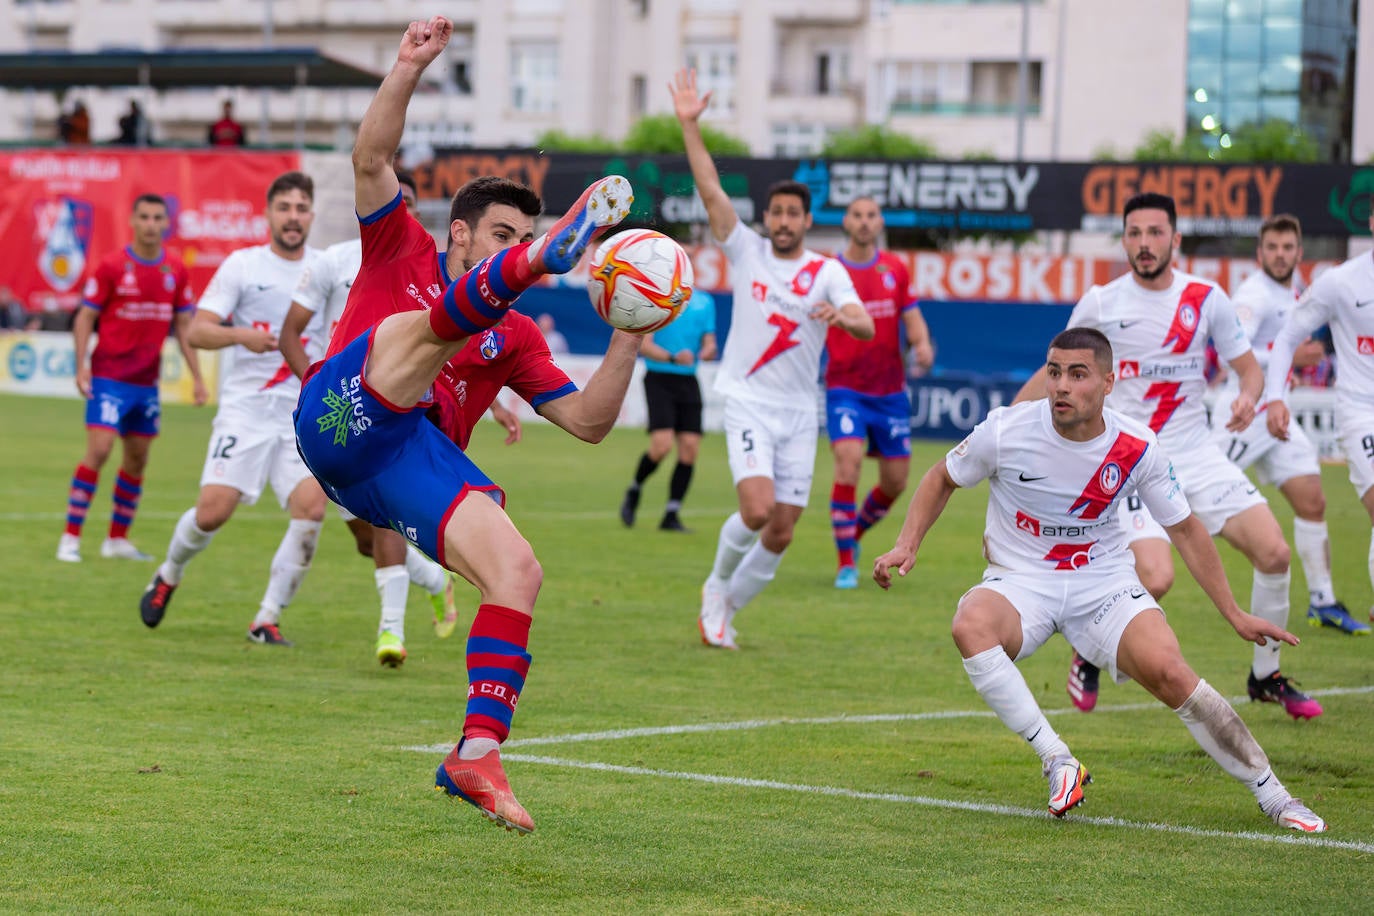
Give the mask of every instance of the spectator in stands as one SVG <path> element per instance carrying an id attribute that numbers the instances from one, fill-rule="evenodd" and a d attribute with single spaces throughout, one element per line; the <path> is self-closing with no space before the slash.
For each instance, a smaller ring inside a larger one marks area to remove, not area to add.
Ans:
<path id="1" fill-rule="evenodd" d="M 543 313 L 538 316 L 536 323 L 543 336 L 551 354 L 555 356 L 570 354 L 570 348 L 565 336 L 555 328 L 555 320 L 551 314 Z"/>
<path id="2" fill-rule="evenodd" d="M 21 303 L 8 286 L 2 286 L 0 290 L 0 329 L 16 331 L 21 330 L 36 330 L 40 319 L 37 315 L 29 316 Z"/>
<path id="3" fill-rule="evenodd" d="M 233 100 L 224 100 L 222 108 L 222 118 L 210 126 L 208 132 L 208 143 L 212 146 L 242 146 L 246 144 L 246 136 L 244 128 L 233 116 Z"/>
<path id="4" fill-rule="evenodd" d="M 60 140 L 65 144 L 86 145 L 90 143 L 90 121 L 87 109 L 83 102 L 78 100 L 74 103 L 71 111 L 60 116 L 58 120 L 58 131 Z"/>
<path id="5" fill-rule="evenodd" d="M 151 145 L 151 133 L 146 119 L 137 100 L 130 100 L 128 112 L 119 119 L 119 134 L 114 143 L 121 145 Z"/>

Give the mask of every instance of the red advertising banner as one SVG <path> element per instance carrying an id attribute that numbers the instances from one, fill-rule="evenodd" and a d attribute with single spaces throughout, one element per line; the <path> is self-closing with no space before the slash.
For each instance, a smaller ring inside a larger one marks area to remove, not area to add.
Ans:
<path id="1" fill-rule="evenodd" d="M 298 153 L 80 149 L 0 151 L 0 242 L 6 255 L 0 259 L 0 288 L 7 286 L 28 311 L 67 310 L 78 305 L 82 280 L 89 268 L 107 253 L 130 242 L 129 218 L 134 200 L 142 193 L 158 193 L 168 201 L 172 228 L 166 243 L 189 268 L 193 291 L 199 294 L 227 254 L 238 248 L 267 241 L 265 190 L 278 174 L 301 167 Z"/>
<path id="2" fill-rule="evenodd" d="M 966 254 L 930 251 L 896 251 L 909 267 L 912 294 L 919 300 L 1009 302 L 1047 304 L 1075 304 L 1093 284 L 1104 284 L 1128 271 L 1125 259 L 1025 254 Z M 1216 258 L 1177 256 L 1174 262 L 1179 269 L 1215 281 L 1226 291 L 1234 291 L 1249 275 L 1261 269 L 1254 258 Z M 697 285 L 701 289 L 729 292 L 731 285 L 729 264 L 720 248 L 713 245 L 686 245 L 693 260 Z M 1312 261 L 1298 265 L 1298 286 L 1306 287 L 1320 272 L 1337 265 L 1338 261 Z M 582 264 L 568 285 L 584 285 L 587 266 Z"/>

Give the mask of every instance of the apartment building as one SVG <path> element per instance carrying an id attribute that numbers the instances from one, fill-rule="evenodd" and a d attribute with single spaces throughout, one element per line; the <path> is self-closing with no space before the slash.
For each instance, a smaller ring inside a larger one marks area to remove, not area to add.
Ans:
<path id="1" fill-rule="evenodd" d="M 746 140 L 757 155 L 811 155 L 831 133 L 881 123 L 929 141 L 947 156 L 1083 160 L 1107 150 L 1128 151 L 1150 130 L 1201 131 L 1222 146 L 1236 125 L 1273 116 L 1305 127 L 1331 159 L 1374 157 L 1374 0 L 830 0 L 451 0 L 439 5 L 400 0 L 0 0 L 0 51 L 237 48 L 309 46 L 380 75 L 393 59 L 404 22 L 440 11 L 455 21 L 454 39 L 411 106 L 406 145 L 526 146 L 547 129 L 620 138 L 639 116 L 668 111 L 667 83 L 677 67 L 693 65 L 714 95 L 709 117 L 715 125 Z M 73 89 L 91 109 L 94 139 L 107 139 L 131 97 L 140 101 L 160 143 L 200 143 L 223 98 L 232 98 L 253 142 L 291 142 L 300 123 L 307 143 L 346 148 L 371 94 L 366 90 Z M 53 93 L 0 91 L 0 141 L 51 140 L 62 102 Z"/>

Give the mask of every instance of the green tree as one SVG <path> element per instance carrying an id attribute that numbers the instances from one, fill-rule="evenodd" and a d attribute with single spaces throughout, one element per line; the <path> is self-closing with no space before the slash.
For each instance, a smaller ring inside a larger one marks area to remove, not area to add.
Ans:
<path id="1" fill-rule="evenodd" d="M 551 151 L 577 153 L 610 153 L 618 151 L 618 143 L 599 135 L 574 136 L 557 129 L 543 131 L 535 140 L 536 149 L 547 152 Z"/>
<path id="2" fill-rule="evenodd" d="M 1166 130 L 1157 129 L 1148 132 L 1129 158 L 1137 161 L 1291 162 L 1312 162 L 1320 160 L 1320 150 L 1317 143 L 1299 129 L 1279 119 L 1272 119 L 1264 122 L 1241 125 L 1233 131 L 1226 132 L 1218 128 L 1211 131 L 1191 131 L 1181 138 Z"/>
<path id="3" fill-rule="evenodd" d="M 867 125 L 857 130 L 841 132 L 833 135 L 828 139 L 822 151 L 822 156 L 832 158 L 940 159 L 941 155 L 937 148 L 931 143 L 880 125 Z"/>
<path id="4" fill-rule="evenodd" d="M 680 125 L 673 114 L 664 114 L 645 117 L 633 124 L 620 148 L 622 152 L 638 154 L 681 154 L 685 152 Z M 752 151 L 744 140 L 702 123 L 701 128 L 703 139 L 708 150 L 715 156 L 750 156 Z"/>

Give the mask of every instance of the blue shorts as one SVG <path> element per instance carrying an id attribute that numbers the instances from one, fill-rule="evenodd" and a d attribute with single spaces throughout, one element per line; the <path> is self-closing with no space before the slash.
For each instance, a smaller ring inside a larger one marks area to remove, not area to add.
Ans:
<path id="1" fill-rule="evenodd" d="M 160 408 L 159 393 L 156 385 L 138 385 L 95 376 L 91 381 L 92 397 L 87 403 L 85 425 L 112 429 L 122 436 L 156 437 L 159 433 Z"/>
<path id="2" fill-rule="evenodd" d="M 832 442 L 843 439 L 866 438 L 869 443 L 868 454 L 885 458 L 909 457 L 911 453 L 910 432 L 911 409 L 908 395 L 904 392 L 883 396 L 861 394 L 848 389 L 826 389 L 827 433 Z"/>
<path id="3" fill-rule="evenodd" d="M 362 376 L 374 331 L 368 331 L 325 362 L 303 386 L 294 418 L 298 447 L 303 459 L 333 501 L 375 526 L 395 529 L 421 550 L 444 565 L 443 528 L 457 505 L 471 492 L 480 490 L 504 506 L 504 494 L 455 444 L 425 417 L 425 403 L 409 409 L 396 408 L 370 390 Z"/>

